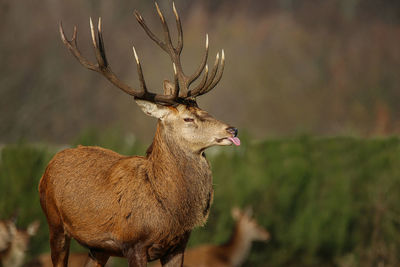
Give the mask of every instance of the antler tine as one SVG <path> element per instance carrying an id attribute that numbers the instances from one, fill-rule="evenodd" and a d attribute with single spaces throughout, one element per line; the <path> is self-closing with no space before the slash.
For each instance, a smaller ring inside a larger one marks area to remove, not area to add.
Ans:
<path id="1" fill-rule="evenodd" d="M 71 41 L 70 41 L 65 37 L 65 33 L 61 22 L 60 21 L 59 26 L 59 30 L 61 38 L 63 42 L 66 46 L 68 49 L 83 66 L 89 69 L 94 71 L 98 71 L 96 65 L 92 63 L 82 56 L 77 46 L 77 40 L 76 42 L 77 36 L 77 28 L 78 27 L 74 26 L 74 31 L 73 36 Z"/>
<path id="2" fill-rule="evenodd" d="M 193 89 L 189 90 L 190 85 L 196 80 L 198 79 L 206 67 L 209 53 L 209 42 L 208 33 L 206 36 L 205 52 L 201 62 L 197 70 L 190 76 L 186 76 L 183 71 L 181 63 L 180 55 L 183 48 L 183 35 L 181 21 L 174 2 L 172 6 L 175 17 L 178 34 L 178 43 L 175 48 L 172 42 L 170 32 L 164 16 L 157 2 L 155 2 L 155 7 L 162 25 L 164 33 L 164 40 L 162 41 L 155 36 L 147 26 L 142 17 L 136 10 L 135 13 L 136 18 L 149 37 L 154 41 L 165 51 L 170 55 L 171 59 L 174 64 L 179 84 L 181 88 L 179 95 L 183 98 L 194 97 L 205 93 L 212 89 L 218 83 L 221 78 L 222 72 L 217 75 L 219 66 L 223 68 L 223 59 L 220 63 L 219 53 L 217 54 L 215 63 L 210 73 L 206 70 L 200 83 Z"/>
<path id="3" fill-rule="evenodd" d="M 102 60 L 103 59 L 105 67 L 106 66 L 108 66 L 108 62 L 106 56 L 104 47 L 104 43 L 102 35 L 101 22 L 101 17 L 99 17 L 98 22 L 98 39 L 99 49 L 101 56 Z"/>
<path id="4" fill-rule="evenodd" d="M 173 46 L 169 30 L 168 26 L 162 13 L 157 3 L 158 2 L 155 2 L 155 6 L 160 19 L 163 27 L 164 33 L 165 42 L 169 49 L 174 51 L 175 49 Z M 171 53 L 172 51 L 170 51 L 170 54 L 171 58 L 174 54 L 175 53 Z"/>
<path id="5" fill-rule="evenodd" d="M 147 94 L 147 89 L 145 81 L 143 74 L 141 65 L 138 57 L 134 46 L 132 46 L 132 48 L 134 53 L 135 61 L 136 59 L 137 70 L 140 82 L 141 89 L 141 93 L 143 96 L 146 92 Z"/>
<path id="6" fill-rule="evenodd" d="M 141 90 L 135 90 L 119 80 L 111 70 L 106 58 L 101 27 L 101 19 L 99 19 L 98 26 L 97 41 L 95 31 L 91 17 L 90 20 L 90 27 L 93 44 L 97 61 L 97 65 L 91 62 L 82 56 L 77 46 L 77 29 L 75 25 L 72 40 L 68 40 L 65 36 L 64 30 L 61 21 L 59 27 L 60 35 L 63 42 L 69 50 L 83 66 L 89 69 L 100 73 L 108 79 L 112 83 L 126 93 L 135 97 L 135 98 L 142 99 L 163 104 L 176 104 L 177 98 L 175 95 L 161 95 L 148 92 L 146 86 L 140 62 L 134 48 L 133 49 L 137 65 L 138 73 L 141 86 Z"/>
<path id="7" fill-rule="evenodd" d="M 181 97 L 186 97 L 188 90 L 188 83 L 189 77 L 184 74 L 181 63 L 180 59 L 180 55 L 183 45 L 183 36 L 182 29 L 179 16 L 176 9 L 173 3 L 173 8 L 176 20 L 177 27 L 178 31 L 178 44 L 176 48 L 173 45 L 168 25 L 162 12 L 157 2 L 155 2 L 155 7 L 162 25 L 164 34 L 164 40 L 162 41 L 148 28 L 143 18 L 139 12 L 135 11 L 136 18 L 149 37 L 154 41 L 165 51 L 168 53 L 172 61 L 175 65 L 179 82 L 182 87 L 181 93 Z"/>
<path id="8" fill-rule="evenodd" d="M 207 33 L 206 38 L 205 53 L 201 63 L 196 72 L 190 76 L 186 76 L 182 69 L 180 55 L 183 48 L 183 35 L 181 21 L 173 1 L 173 11 L 175 16 L 178 35 L 178 42 L 176 48 L 172 43 L 169 29 L 165 19 L 156 1 L 155 5 L 158 15 L 161 21 L 164 32 L 164 41 L 160 40 L 147 26 L 143 18 L 138 11 L 134 12 L 136 19 L 149 37 L 159 46 L 169 54 L 173 63 L 175 84 L 172 93 L 167 95 L 151 93 L 147 89 L 141 65 L 135 49 L 133 48 L 140 84 L 140 90 L 136 90 L 130 87 L 118 79 L 112 71 L 107 60 L 102 33 L 102 27 L 101 18 L 99 18 L 97 28 L 97 39 L 94 25 L 90 17 L 90 26 L 91 36 L 97 62 L 97 65 L 91 62 L 81 55 L 77 45 L 77 29 L 75 25 L 72 40 L 68 40 L 65 36 L 64 30 L 61 21 L 59 27 L 60 34 L 63 42 L 69 50 L 83 66 L 89 69 L 100 73 L 104 76 L 112 83 L 126 93 L 140 99 L 142 99 L 163 104 L 175 104 L 189 98 L 193 99 L 197 96 L 207 93 L 215 87 L 221 79 L 224 69 L 225 60 L 224 51 L 222 51 L 221 61 L 218 52 L 214 65 L 210 74 L 207 63 L 209 48 L 209 41 Z M 193 89 L 189 91 L 189 86 L 200 76 L 204 70 L 204 73 L 201 82 Z"/>
<path id="9" fill-rule="evenodd" d="M 199 95 L 202 95 L 210 91 L 218 84 L 222 77 L 224 70 L 225 61 L 225 57 L 224 50 L 222 50 L 222 57 L 220 71 L 217 77 L 208 87 L 204 87 L 203 91 L 202 89 Z"/>
<path id="10" fill-rule="evenodd" d="M 137 69 L 140 82 L 141 90 L 135 97 L 140 98 L 148 100 L 153 102 L 157 102 L 169 104 L 176 104 L 176 101 L 178 97 L 179 91 L 179 83 L 177 80 L 176 69 L 174 64 L 175 80 L 176 80 L 175 87 L 175 91 L 170 95 L 164 95 L 156 94 L 148 92 L 145 82 L 140 61 L 136 52 L 136 50 L 133 45 L 133 50 L 137 66 Z"/>
<path id="11" fill-rule="evenodd" d="M 107 68 L 106 60 L 103 57 L 96 39 L 95 32 L 93 25 L 92 19 L 90 16 L 90 23 L 91 35 L 93 44 L 95 51 L 96 58 L 98 63 L 98 66 L 100 69 Z M 100 30 L 101 20 L 99 17 L 99 22 L 98 27 Z M 98 35 L 100 35 L 99 32 Z M 100 37 L 99 38 L 100 40 Z"/>
<path id="12" fill-rule="evenodd" d="M 165 51 L 168 53 L 168 49 L 165 43 L 160 40 L 147 26 L 143 18 L 139 12 L 135 10 L 134 13 L 137 20 L 141 26 L 145 31 L 148 36 L 158 45 Z"/>
<path id="13" fill-rule="evenodd" d="M 175 15 L 177 28 L 178 34 L 178 42 L 176 50 L 178 53 L 180 55 L 183 48 L 183 32 L 181 23 L 180 18 L 176 9 L 174 2 L 173 3 L 173 11 Z"/>
<path id="14" fill-rule="evenodd" d="M 179 78 L 176 67 L 175 63 L 173 63 L 174 77 L 175 87 L 173 92 L 173 96 L 176 98 L 179 97 L 180 86 L 179 83 Z"/>
<path id="15" fill-rule="evenodd" d="M 217 73 L 220 62 L 220 59 L 219 52 L 218 52 L 215 59 L 214 65 L 211 72 L 210 76 L 207 81 L 203 89 L 206 88 L 208 88 L 211 84 L 215 77 Z"/>
<path id="16" fill-rule="evenodd" d="M 206 34 L 206 38 L 205 53 L 201 63 L 198 69 L 197 70 L 193 75 L 189 77 L 188 82 L 188 87 L 199 77 L 205 67 L 207 63 L 209 47 L 209 41 L 208 34 Z"/>
<path id="17" fill-rule="evenodd" d="M 188 96 L 194 96 L 199 95 L 199 94 L 204 87 L 207 81 L 208 75 L 208 65 L 205 66 L 205 71 L 202 79 L 200 83 L 193 89 L 188 92 Z"/>
<path id="18" fill-rule="evenodd" d="M 142 92 L 138 92 L 131 88 L 127 85 L 120 81 L 111 70 L 110 70 L 106 59 L 104 47 L 104 43 L 102 39 L 101 22 L 101 18 L 99 18 L 98 23 L 98 37 L 100 45 L 98 45 L 95 34 L 95 30 L 93 24 L 91 16 L 90 18 L 90 26 L 92 41 L 95 50 L 95 54 L 98 64 L 94 67 L 96 67 L 95 71 L 103 74 L 108 80 L 121 89 L 125 92 L 133 96 L 138 97 L 144 96 Z"/>
<path id="19" fill-rule="evenodd" d="M 181 93 L 183 97 L 186 97 L 188 93 L 188 77 L 184 74 L 181 63 L 180 59 L 180 55 L 183 45 L 183 37 L 181 25 L 179 16 L 176 10 L 174 3 L 173 4 L 173 9 L 175 16 L 177 25 L 178 33 L 178 45 L 176 49 L 172 42 L 170 33 L 169 28 L 162 12 L 161 11 L 157 2 L 155 2 L 155 6 L 163 27 L 165 43 L 169 51 L 166 52 L 170 55 L 170 57 L 174 64 L 177 71 L 178 80 L 182 84 L 183 88 Z"/>

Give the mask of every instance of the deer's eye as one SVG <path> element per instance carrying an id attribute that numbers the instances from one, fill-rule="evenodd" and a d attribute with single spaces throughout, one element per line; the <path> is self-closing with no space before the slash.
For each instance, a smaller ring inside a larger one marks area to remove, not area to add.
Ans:
<path id="1" fill-rule="evenodd" d="M 194 122 L 194 119 L 190 118 L 184 118 L 184 121 L 187 122 Z"/>

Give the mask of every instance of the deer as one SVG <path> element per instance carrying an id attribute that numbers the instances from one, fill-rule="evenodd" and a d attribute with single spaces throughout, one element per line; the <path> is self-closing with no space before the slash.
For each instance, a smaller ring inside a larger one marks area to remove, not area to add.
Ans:
<path id="1" fill-rule="evenodd" d="M 237 128 L 216 119 L 198 106 L 196 99 L 212 90 L 219 82 L 223 73 L 225 61 L 224 51 L 217 53 L 213 67 L 209 74 L 207 61 L 209 48 L 207 35 L 204 55 L 198 68 L 193 74 L 188 75 L 183 72 L 180 55 L 183 47 L 183 37 L 181 21 L 173 2 L 172 6 L 177 28 L 177 45 L 173 44 L 167 22 L 157 3 L 154 4 L 163 29 L 163 41 L 151 31 L 138 11 L 134 12 L 136 19 L 149 37 L 163 50 L 168 54 L 172 62 L 173 72 L 173 81 L 163 81 L 164 94 L 150 92 L 146 85 L 141 65 L 134 46 L 133 50 L 140 84 L 140 88 L 133 88 L 121 81 L 112 71 L 108 62 L 105 51 L 100 18 L 99 17 L 96 30 L 90 17 L 90 30 L 97 63 L 91 62 L 81 54 L 77 46 L 77 29 L 75 25 L 71 41 L 67 39 L 61 22 L 59 28 L 62 41 L 79 63 L 90 70 L 98 72 L 118 88 L 134 98 L 135 102 L 145 114 L 157 118 L 157 125 L 153 141 L 147 150 L 145 156 L 124 156 L 105 148 L 81 146 L 66 149 L 57 153 L 49 162 L 39 183 L 40 202 L 47 219 L 50 235 L 51 258 L 54 266 L 67 266 L 71 238 L 90 250 L 91 266 L 104 266 L 110 256 L 125 257 L 130 267 L 146 266 L 149 261 L 160 260 L 162 266 L 182 266 L 184 253 L 192 229 L 205 224 L 213 199 L 212 175 L 210 165 L 204 151 L 211 146 L 240 145 Z M 198 85 L 190 87 L 194 81 L 198 81 Z"/>
<path id="2" fill-rule="evenodd" d="M 34 221 L 28 225 L 27 229 L 18 229 L 16 225 L 15 219 L 8 219 L 6 220 L 0 220 L 0 266 L 7 267 L 19 267 L 23 264 L 25 257 L 27 251 L 29 247 L 29 241 L 37 232 L 40 224 L 39 221 Z"/>
<path id="3" fill-rule="evenodd" d="M 207 244 L 187 250 L 185 254 L 185 266 L 190 267 L 233 267 L 242 266 L 248 255 L 251 249 L 252 241 L 261 241 L 266 242 L 270 239 L 270 235 L 268 231 L 258 224 L 256 220 L 252 216 L 252 210 L 248 207 L 243 211 L 238 208 L 234 208 L 230 211 L 235 221 L 235 226 L 227 243 L 220 245 L 211 245 Z"/>

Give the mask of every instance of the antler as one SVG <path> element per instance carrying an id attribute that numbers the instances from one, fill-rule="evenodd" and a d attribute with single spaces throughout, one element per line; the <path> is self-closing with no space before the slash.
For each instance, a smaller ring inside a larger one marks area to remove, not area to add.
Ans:
<path id="1" fill-rule="evenodd" d="M 132 88 L 117 78 L 115 74 L 112 72 L 107 60 L 105 52 L 101 26 L 101 17 L 98 21 L 97 40 L 96 37 L 95 31 L 92 20 L 90 17 L 90 23 L 91 33 L 97 64 L 92 63 L 89 60 L 82 56 L 77 46 L 77 29 L 75 25 L 72 40 L 68 40 L 65 36 L 64 30 L 61 22 L 60 21 L 59 29 L 62 41 L 70 51 L 84 67 L 100 73 L 108 79 L 112 83 L 126 93 L 135 97 L 135 98 L 142 99 L 154 102 L 158 102 L 168 104 L 175 104 L 177 101 L 177 94 L 174 93 L 170 95 L 162 95 L 149 92 L 147 89 L 143 75 L 141 65 L 134 47 L 133 50 L 137 65 L 137 70 L 140 82 L 140 91 Z"/>
<path id="2" fill-rule="evenodd" d="M 222 56 L 220 60 L 219 53 L 218 53 L 210 76 L 208 76 L 208 68 L 207 64 L 209 44 L 208 35 L 206 37 L 205 53 L 199 67 L 196 72 L 189 76 L 184 73 L 181 63 L 180 56 L 183 46 L 183 33 L 180 18 L 173 1 L 173 11 L 175 16 L 178 34 L 178 42 L 176 48 L 172 43 L 169 29 L 165 19 L 156 1 L 155 5 L 157 12 L 161 21 L 164 33 L 164 41 L 162 41 L 149 29 L 140 13 L 135 10 L 135 15 L 137 20 L 150 38 L 159 46 L 168 53 L 172 61 L 176 67 L 178 80 L 181 87 L 179 94 L 179 97 L 184 98 L 193 98 L 206 93 L 213 89 L 218 83 L 222 77 L 225 61 L 224 50 L 222 50 Z M 196 80 L 197 80 L 204 70 L 204 72 L 201 82 L 193 89 L 189 90 L 190 85 Z"/>
<path id="3" fill-rule="evenodd" d="M 175 88 L 170 95 L 164 95 L 148 92 L 143 74 L 141 65 L 134 47 L 133 52 L 135 57 L 140 84 L 140 90 L 132 88 L 117 78 L 111 70 L 106 57 L 101 27 L 101 18 L 99 18 L 97 28 L 97 38 L 91 17 L 90 22 L 91 34 L 97 63 L 95 64 L 82 56 L 77 46 L 77 29 L 75 25 L 72 40 L 68 40 L 65 36 L 64 29 L 60 21 L 59 29 L 62 41 L 70 51 L 84 67 L 100 73 L 104 76 L 112 83 L 126 93 L 136 98 L 164 104 L 175 104 L 181 102 L 185 99 L 193 99 L 198 96 L 206 93 L 213 89 L 220 80 L 222 76 L 224 67 L 224 52 L 222 49 L 222 59 L 220 60 L 218 52 L 212 71 L 209 77 L 207 64 L 208 52 L 208 35 L 206 35 L 206 45 L 205 54 L 201 63 L 197 71 L 189 77 L 183 73 L 180 56 L 183 46 L 183 35 L 181 22 L 173 2 L 173 11 L 175 15 L 178 34 L 178 42 L 175 48 L 172 42 L 168 26 L 162 13 L 157 3 L 155 3 L 156 8 L 162 24 L 164 32 L 164 41 L 162 41 L 150 31 L 139 12 L 135 11 L 135 15 L 138 21 L 150 38 L 169 54 L 173 63 Z M 193 89 L 189 91 L 189 87 L 200 75 L 204 71 L 203 77 L 199 84 Z M 221 69 L 217 76 L 218 68 Z"/>

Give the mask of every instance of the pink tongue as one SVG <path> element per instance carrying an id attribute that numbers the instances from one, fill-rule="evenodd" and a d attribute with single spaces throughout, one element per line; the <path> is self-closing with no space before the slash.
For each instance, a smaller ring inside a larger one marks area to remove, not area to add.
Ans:
<path id="1" fill-rule="evenodd" d="M 240 139 L 237 137 L 229 137 L 228 139 L 233 142 L 236 146 L 239 146 L 240 144 Z"/>

